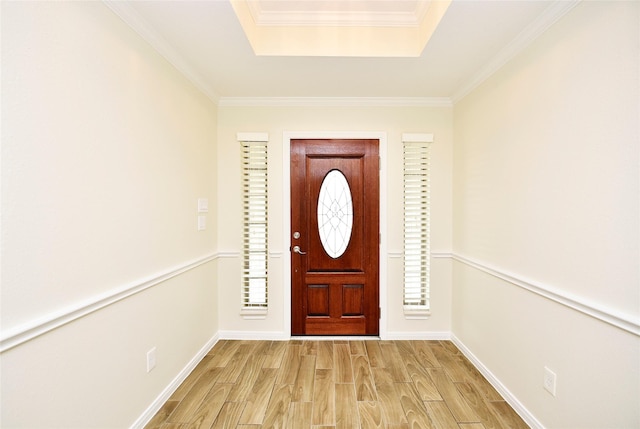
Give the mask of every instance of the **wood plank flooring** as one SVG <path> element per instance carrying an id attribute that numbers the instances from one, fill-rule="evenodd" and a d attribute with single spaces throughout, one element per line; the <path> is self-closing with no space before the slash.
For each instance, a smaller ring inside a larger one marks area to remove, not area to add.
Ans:
<path id="1" fill-rule="evenodd" d="M 345 340 L 317 341 L 312 338 L 308 340 L 276 341 L 219 341 L 163 406 L 146 427 L 150 429 L 186 429 L 207 428 L 257 429 L 276 428 L 303 429 L 411 429 L 415 428 L 456 429 L 478 429 L 529 428 L 524 422 L 452 343 L 448 341 L 349 341 Z"/>

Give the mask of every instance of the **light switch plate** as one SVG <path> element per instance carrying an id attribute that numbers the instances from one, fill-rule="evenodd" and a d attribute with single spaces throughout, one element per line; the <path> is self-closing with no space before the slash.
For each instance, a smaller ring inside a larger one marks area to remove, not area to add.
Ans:
<path id="1" fill-rule="evenodd" d="M 198 212 L 200 213 L 204 213 L 208 212 L 208 199 L 206 198 L 199 198 L 198 201 Z"/>
<path id="2" fill-rule="evenodd" d="M 198 217 L 198 229 L 199 231 L 206 230 L 206 216 L 202 215 L 201 215 L 199 216 Z"/>

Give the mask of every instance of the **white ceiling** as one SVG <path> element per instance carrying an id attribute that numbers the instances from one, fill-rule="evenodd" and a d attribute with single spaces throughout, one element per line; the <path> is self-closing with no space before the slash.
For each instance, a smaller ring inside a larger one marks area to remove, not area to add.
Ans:
<path id="1" fill-rule="evenodd" d="M 412 98 L 455 101 L 554 22 L 575 2 L 538 0 L 532 1 L 453 0 L 420 57 L 409 58 L 256 56 L 228 0 L 191 1 L 187 0 L 150 1 L 106 2 L 109 6 L 146 39 L 212 99 L 222 102 L 240 97 L 252 98 L 271 97 L 367 97 Z M 270 10 L 278 7 L 278 1 L 265 1 L 264 8 Z M 397 1 L 403 7 L 411 7 L 411 1 Z M 282 4 L 301 3 L 281 0 Z"/>

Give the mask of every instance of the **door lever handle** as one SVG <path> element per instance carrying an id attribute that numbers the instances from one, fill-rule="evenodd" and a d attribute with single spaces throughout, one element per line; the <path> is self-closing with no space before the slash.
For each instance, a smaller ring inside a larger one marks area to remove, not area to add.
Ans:
<path id="1" fill-rule="evenodd" d="M 294 253 L 297 253 L 301 255 L 305 255 L 308 253 L 306 252 L 301 251 L 300 247 L 296 245 L 297 246 L 294 246 L 292 250 L 293 250 Z"/>

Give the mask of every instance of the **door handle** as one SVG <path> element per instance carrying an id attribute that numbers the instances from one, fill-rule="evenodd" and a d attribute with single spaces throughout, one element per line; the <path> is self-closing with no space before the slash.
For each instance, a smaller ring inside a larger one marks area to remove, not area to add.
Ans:
<path id="1" fill-rule="evenodd" d="M 294 253 L 297 253 L 301 255 L 305 255 L 308 253 L 306 252 L 301 251 L 300 247 L 296 245 L 297 246 L 294 246 L 292 250 L 293 250 Z"/>

